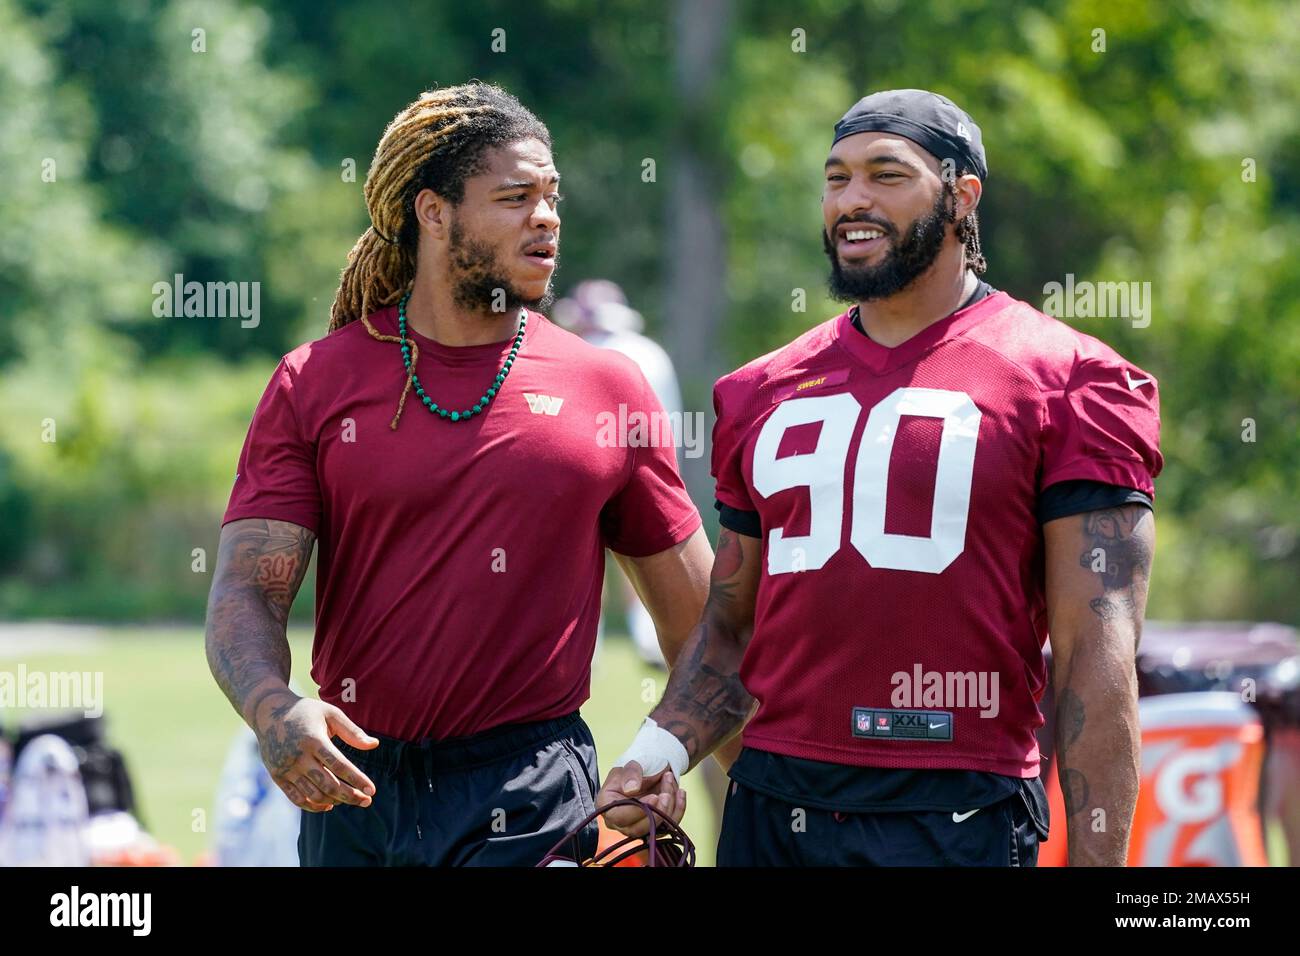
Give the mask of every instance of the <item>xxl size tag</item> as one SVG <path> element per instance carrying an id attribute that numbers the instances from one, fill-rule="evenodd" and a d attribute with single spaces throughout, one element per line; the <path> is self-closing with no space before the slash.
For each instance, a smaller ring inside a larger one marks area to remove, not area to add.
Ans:
<path id="1" fill-rule="evenodd" d="M 953 741 L 953 714 L 947 711 L 931 710 L 909 710 L 855 707 L 853 711 L 852 732 L 854 736 L 876 739 L 891 739 Z"/>

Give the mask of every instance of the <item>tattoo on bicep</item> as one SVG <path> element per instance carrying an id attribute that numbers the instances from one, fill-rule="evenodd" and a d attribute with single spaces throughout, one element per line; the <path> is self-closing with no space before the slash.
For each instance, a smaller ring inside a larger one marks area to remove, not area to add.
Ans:
<path id="1" fill-rule="evenodd" d="M 708 597 L 706 601 L 705 614 L 706 619 L 711 613 L 725 613 L 731 608 L 735 601 L 736 586 L 734 582 L 719 580 L 711 581 Z"/>
<path id="2" fill-rule="evenodd" d="M 279 620 L 287 620 L 290 607 L 305 574 L 316 536 L 307 529 L 283 521 L 263 520 L 244 525 L 222 546 L 224 581 L 231 586 L 243 585 L 258 590 Z"/>
<path id="3" fill-rule="evenodd" d="M 718 547 L 715 557 L 704 615 L 707 620 L 711 614 L 719 614 L 726 615 L 732 608 L 736 599 L 737 585 L 734 579 L 743 566 L 744 556 L 739 537 L 725 528 L 721 528 L 719 536 Z"/>
<path id="4" fill-rule="evenodd" d="M 1131 615 L 1135 609 L 1135 603 L 1132 598 L 1120 595 L 1116 597 L 1103 597 L 1095 598 L 1089 601 L 1089 606 L 1100 619 L 1108 622 L 1122 619 L 1127 615 Z"/>
<path id="5" fill-rule="evenodd" d="M 1086 546 L 1079 559 L 1080 565 L 1098 574 L 1102 583 L 1103 595 L 1089 601 L 1089 605 L 1095 614 L 1105 622 L 1134 615 L 1138 608 L 1137 590 L 1149 576 L 1152 555 L 1148 538 L 1142 531 L 1142 522 L 1152 520 L 1149 509 L 1138 505 L 1092 511 L 1084 515 L 1083 530 Z"/>
<path id="6" fill-rule="evenodd" d="M 725 528 L 720 528 L 717 551 L 715 557 L 713 572 L 713 578 L 720 580 L 725 580 L 734 576 L 742 568 L 744 557 L 743 547 L 738 535 Z"/>

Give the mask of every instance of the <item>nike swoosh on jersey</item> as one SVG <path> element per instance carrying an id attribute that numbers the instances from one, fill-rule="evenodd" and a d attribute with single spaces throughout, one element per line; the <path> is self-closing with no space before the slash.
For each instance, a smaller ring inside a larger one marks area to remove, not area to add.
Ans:
<path id="1" fill-rule="evenodd" d="M 1124 375 L 1130 391 L 1134 390 L 1142 385 L 1153 382 L 1151 378 L 1134 379 L 1131 377 L 1127 369 L 1124 370 Z"/>
<path id="2" fill-rule="evenodd" d="M 977 808 L 965 813 L 959 814 L 956 812 L 952 812 L 952 819 L 954 823 L 961 823 L 978 812 L 980 808 Z"/>

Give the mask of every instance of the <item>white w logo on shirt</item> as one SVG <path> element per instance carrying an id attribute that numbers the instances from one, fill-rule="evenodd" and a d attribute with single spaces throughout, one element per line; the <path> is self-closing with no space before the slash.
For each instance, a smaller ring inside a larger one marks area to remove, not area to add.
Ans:
<path id="1" fill-rule="evenodd" d="M 533 414 L 558 415 L 564 399 L 546 395 L 537 395 L 530 393 L 523 393 Z"/>

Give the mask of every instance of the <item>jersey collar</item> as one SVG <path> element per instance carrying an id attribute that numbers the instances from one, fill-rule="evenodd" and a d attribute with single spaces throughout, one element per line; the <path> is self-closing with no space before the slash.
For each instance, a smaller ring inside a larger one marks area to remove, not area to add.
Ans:
<path id="1" fill-rule="evenodd" d="M 893 348 L 884 347 L 853 327 L 852 318 L 854 306 L 834 319 L 835 335 L 840 345 L 859 362 L 877 373 L 891 372 L 913 361 L 947 338 L 961 334 L 982 320 L 1006 307 L 1011 300 L 1007 293 L 998 291 L 965 308 L 956 311 L 923 329 L 915 335 Z"/>

